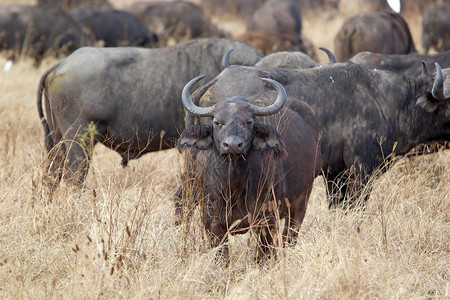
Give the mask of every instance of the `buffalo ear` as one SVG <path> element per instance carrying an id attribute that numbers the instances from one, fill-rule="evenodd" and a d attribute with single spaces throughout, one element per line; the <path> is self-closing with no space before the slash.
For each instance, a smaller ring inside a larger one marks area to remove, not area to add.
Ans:
<path id="1" fill-rule="evenodd" d="M 254 133 L 253 146 L 256 150 L 261 151 L 272 151 L 275 157 L 281 159 L 285 159 L 288 155 L 285 149 L 285 146 L 282 138 L 278 131 L 276 130 L 275 126 L 266 124 L 256 124 L 254 128 Z"/>
<path id="2" fill-rule="evenodd" d="M 196 125 L 192 125 L 185 130 L 178 139 L 177 148 L 180 152 L 184 149 L 194 147 L 199 150 L 204 150 L 209 149 L 212 145 L 212 126 Z"/>
<path id="3" fill-rule="evenodd" d="M 416 105 L 417 105 L 422 108 L 426 111 L 430 113 L 431 113 L 437 109 L 439 104 L 431 95 L 423 94 L 425 95 L 420 96 L 416 101 Z"/>

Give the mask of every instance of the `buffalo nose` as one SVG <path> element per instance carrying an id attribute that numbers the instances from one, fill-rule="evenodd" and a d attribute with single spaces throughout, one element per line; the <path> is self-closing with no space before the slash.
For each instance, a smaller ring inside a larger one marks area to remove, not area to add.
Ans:
<path id="1" fill-rule="evenodd" d="M 242 141 L 239 137 L 235 136 L 229 136 L 231 137 L 227 137 L 222 143 L 223 151 L 224 153 L 222 154 L 240 154 L 242 150 L 243 146 L 243 142 Z"/>

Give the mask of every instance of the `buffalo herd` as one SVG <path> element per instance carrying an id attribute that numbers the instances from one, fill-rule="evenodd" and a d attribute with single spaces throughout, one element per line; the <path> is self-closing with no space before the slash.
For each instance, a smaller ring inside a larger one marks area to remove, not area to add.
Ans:
<path id="1" fill-rule="evenodd" d="M 224 257 L 228 256 L 227 235 L 251 230 L 257 233 L 261 258 L 269 254 L 275 244 L 294 243 L 305 214 L 315 178 L 321 175 L 325 182 L 328 207 L 333 208 L 363 208 L 370 195 L 373 178 L 387 170 L 395 156 L 404 155 L 417 147 L 433 144 L 447 145 L 450 138 L 450 53 L 449 48 L 450 16 L 448 4 L 436 6 L 420 0 L 423 25 L 422 46 L 415 45 L 405 15 L 390 10 L 359 13 L 348 18 L 336 32 L 333 49 L 319 48 L 328 54 L 329 63 L 319 65 L 313 44 L 304 37 L 302 15 L 306 9 L 337 9 L 339 1 L 269 0 L 136 1 L 123 10 L 116 9 L 107 1 L 46 1 L 34 6 L 6 6 L 0 8 L 0 48 L 11 59 L 18 59 L 20 53 L 32 57 L 38 64 L 48 54 L 64 55 L 41 76 L 37 92 L 38 117 L 44 129 L 46 153 L 45 178 L 54 191 L 62 183 L 84 186 L 95 144 L 100 143 L 117 152 L 121 157 L 123 166 L 149 152 L 177 147 L 184 162 L 180 174 L 181 183 L 175 197 L 176 214 L 184 213 L 188 202 L 200 210 L 205 230 L 213 246 L 219 246 Z M 241 32 L 229 32 L 212 21 L 219 13 L 245 18 L 246 24 Z"/>

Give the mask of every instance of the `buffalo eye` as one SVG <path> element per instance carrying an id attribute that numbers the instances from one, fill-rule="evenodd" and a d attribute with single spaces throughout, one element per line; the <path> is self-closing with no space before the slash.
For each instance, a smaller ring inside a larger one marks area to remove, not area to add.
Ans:
<path id="1" fill-rule="evenodd" d="M 247 120 L 246 122 L 246 125 L 252 125 L 253 124 L 253 120 L 249 119 L 251 120 Z"/>
<path id="2" fill-rule="evenodd" d="M 215 127 L 220 127 L 223 125 L 218 121 L 214 120 L 213 122 Z"/>

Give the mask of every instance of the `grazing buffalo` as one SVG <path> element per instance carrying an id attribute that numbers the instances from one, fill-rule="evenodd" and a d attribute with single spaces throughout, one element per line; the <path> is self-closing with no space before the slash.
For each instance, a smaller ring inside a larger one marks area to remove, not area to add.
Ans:
<path id="1" fill-rule="evenodd" d="M 75 21 L 64 11 L 61 8 L 49 5 L 39 5 L 37 6 L 8 6 L 0 7 L 0 49 L 10 51 L 7 54 L 9 59 L 16 59 L 18 56 L 23 55 L 34 58 L 36 65 L 40 63 L 43 57 L 47 55 L 66 55 L 78 48 L 90 44 L 90 40 L 82 33 L 81 29 Z"/>
<path id="2" fill-rule="evenodd" d="M 87 34 L 92 37 L 94 41 L 102 43 L 106 47 L 129 46 L 135 46 L 152 47 L 157 46 L 158 37 L 147 29 L 146 25 L 133 15 L 125 11 L 110 9 L 104 10 L 88 7 L 79 7 L 68 11 L 71 16 L 83 30 Z"/>
<path id="3" fill-rule="evenodd" d="M 314 59 L 316 59 L 314 47 L 311 41 L 302 38 L 301 32 L 302 26 L 300 10 L 294 1 L 290 0 L 271 0 L 266 2 L 258 9 L 254 12 L 251 18 L 247 21 L 246 30 L 243 34 L 239 35 L 236 39 L 250 43 L 261 52 L 265 55 L 275 52 L 284 51 L 300 51 L 304 52 Z"/>
<path id="4" fill-rule="evenodd" d="M 301 36 L 302 24 L 300 10 L 294 1 L 290 0 L 269 0 L 263 4 L 260 8 L 256 10 L 248 21 L 246 27 L 246 31 L 253 31 L 276 32 L 291 36 L 296 41 L 301 41 L 302 37 Z"/>
<path id="5" fill-rule="evenodd" d="M 382 54 L 370 52 L 360 52 L 348 60 L 351 62 L 360 64 L 370 68 L 388 70 L 408 76 L 417 77 L 423 72 L 423 65 L 421 61 L 425 62 L 425 65 L 432 65 L 435 61 L 443 68 L 450 68 L 450 50 L 442 53 L 431 55 L 424 55 L 415 53 L 405 54 Z"/>
<path id="6" fill-rule="evenodd" d="M 317 121 L 311 108 L 304 102 L 291 98 L 285 106 L 286 94 L 283 86 L 271 79 L 260 79 L 262 85 L 268 84 L 276 88 L 278 94 L 268 92 L 245 98 L 240 96 L 222 98 L 211 97 L 205 107 L 198 107 L 193 103 L 189 92 L 192 85 L 204 76 L 199 76 L 188 83 L 183 90 L 182 96 L 183 104 L 188 112 L 200 118 L 200 124 L 189 126 L 181 135 L 178 142 L 178 150 L 186 152 L 185 159 L 187 164 L 188 174 L 196 174 L 184 182 L 189 183 L 196 181 L 195 189 L 200 191 L 196 202 L 201 204 L 203 211 L 203 222 L 214 247 L 227 242 L 228 234 L 243 233 L 250 229 L 259 233 L 260 249 L 264 254 L 280 240 L 277 230 L 281 219 L 286 219 L 282 236 L 284 240 L 288 237 L 294 241 L 305 214 L 314 179 L 320 174 L 321 156 L 318 141 Z M 226 257 L 228 249 L 225 245 L 223 252 Z"/>
<path id="7" fill-rule="evenodd" d="M 338 61 L 345 61 L 357 53 L 364 51 L 368 51 L 387 54 L 404 54 L 416 52 L 409 28 L 407 24 L 399 14 L 382 12 L 384 13 L 361 13 L 346 20 L 335 36 L 334 41 L 335 50 L 334 52 Z"/>
<path id="8" fill-rule="evenodd" d="M 370 175 L 384 171 L 385 162 L 392 152 L 397 155 L 403 155 L 419 144 L 450 140 L 450 98 L 444 88 L 443 74 L 438 64 L 436 75 L 426 74 L 416 77 L 407 77 L 390 71 L 374 70 L 352 63 L 339 63 L 308 69 L 290 69 L 231 66 L 223 71 L 214 79 L 193 94 L 193 100 L 201 106 L 211 99 L 222 99 L 235 95 L 248 96 L 267 90 L 267 86 L 259 78 L 266 77 L 276 80 L 282 84 L 289 95 L 309 104 L 316 113 L 321 131 L 322 167 L 328 187 L 328 197 L 330 206 L 335 206 L 343 202 L 350 203 L 358 199 L 364 187 L 369 183 Z M 369 184 L 364 195 L 363 199 L 367 199 L 370 188 Z M 194 121 L 187 118 L 187 125 Z"/>
<path id="9" fill-rule="evenodd" d="M 221 71 L 221 58 L 230 48 L 235 49 L 230 59 L 230 64 L 244 64 L 253 65 L 262 57 L 254 48 L 244 43 L 228 40 L 211 38 L 194 40 L 163 48 L 150 49 L 129 47 L 109 48 L 81 48 L 46 71 L 42 76 L 39 84 L 37 101 L 39 115 L 45 131 L 45 144 L 49 154 L 50 172 L 59 180 L 62 175 L 72 182 L 82 182 L 87 174 L 93 146 L 99 141 L 120 154 L 124 166 L 131 159 L 135 159 L 148 152 L 172 147 L 176 139 L 184 126 L 184 109 L 179 100 L 182 89 L 186 82 L 200 72 L 208 74 L 210 79 Z M 41 102 L 45 103 L 45 117 Z"/>
<path id="10" fill-rule="evenodd" d="M 140 1 L 132 4 L 126 9 L 146 24 L 149 30 L 156 33 L 160 39 L 163 45 L 167 45 L 194 38 L 205 37 L 225 37 L 225 34 L 214 25 L 206 15 L 201 7 L 193 3 L 185 1 L 168 1 L 170 2 L 158 1 L 150 2 Z"/>
<path id="11" fill-rule="evenodd" d="M 443 3 L 433 7 L 429 10 L 427 12 L 423 18 L 422 23 L 422 44 L 426 54 L 430 50 L 428 49 L 432 48 L 440 52 L 450 50 L 450 3 Z"/>

